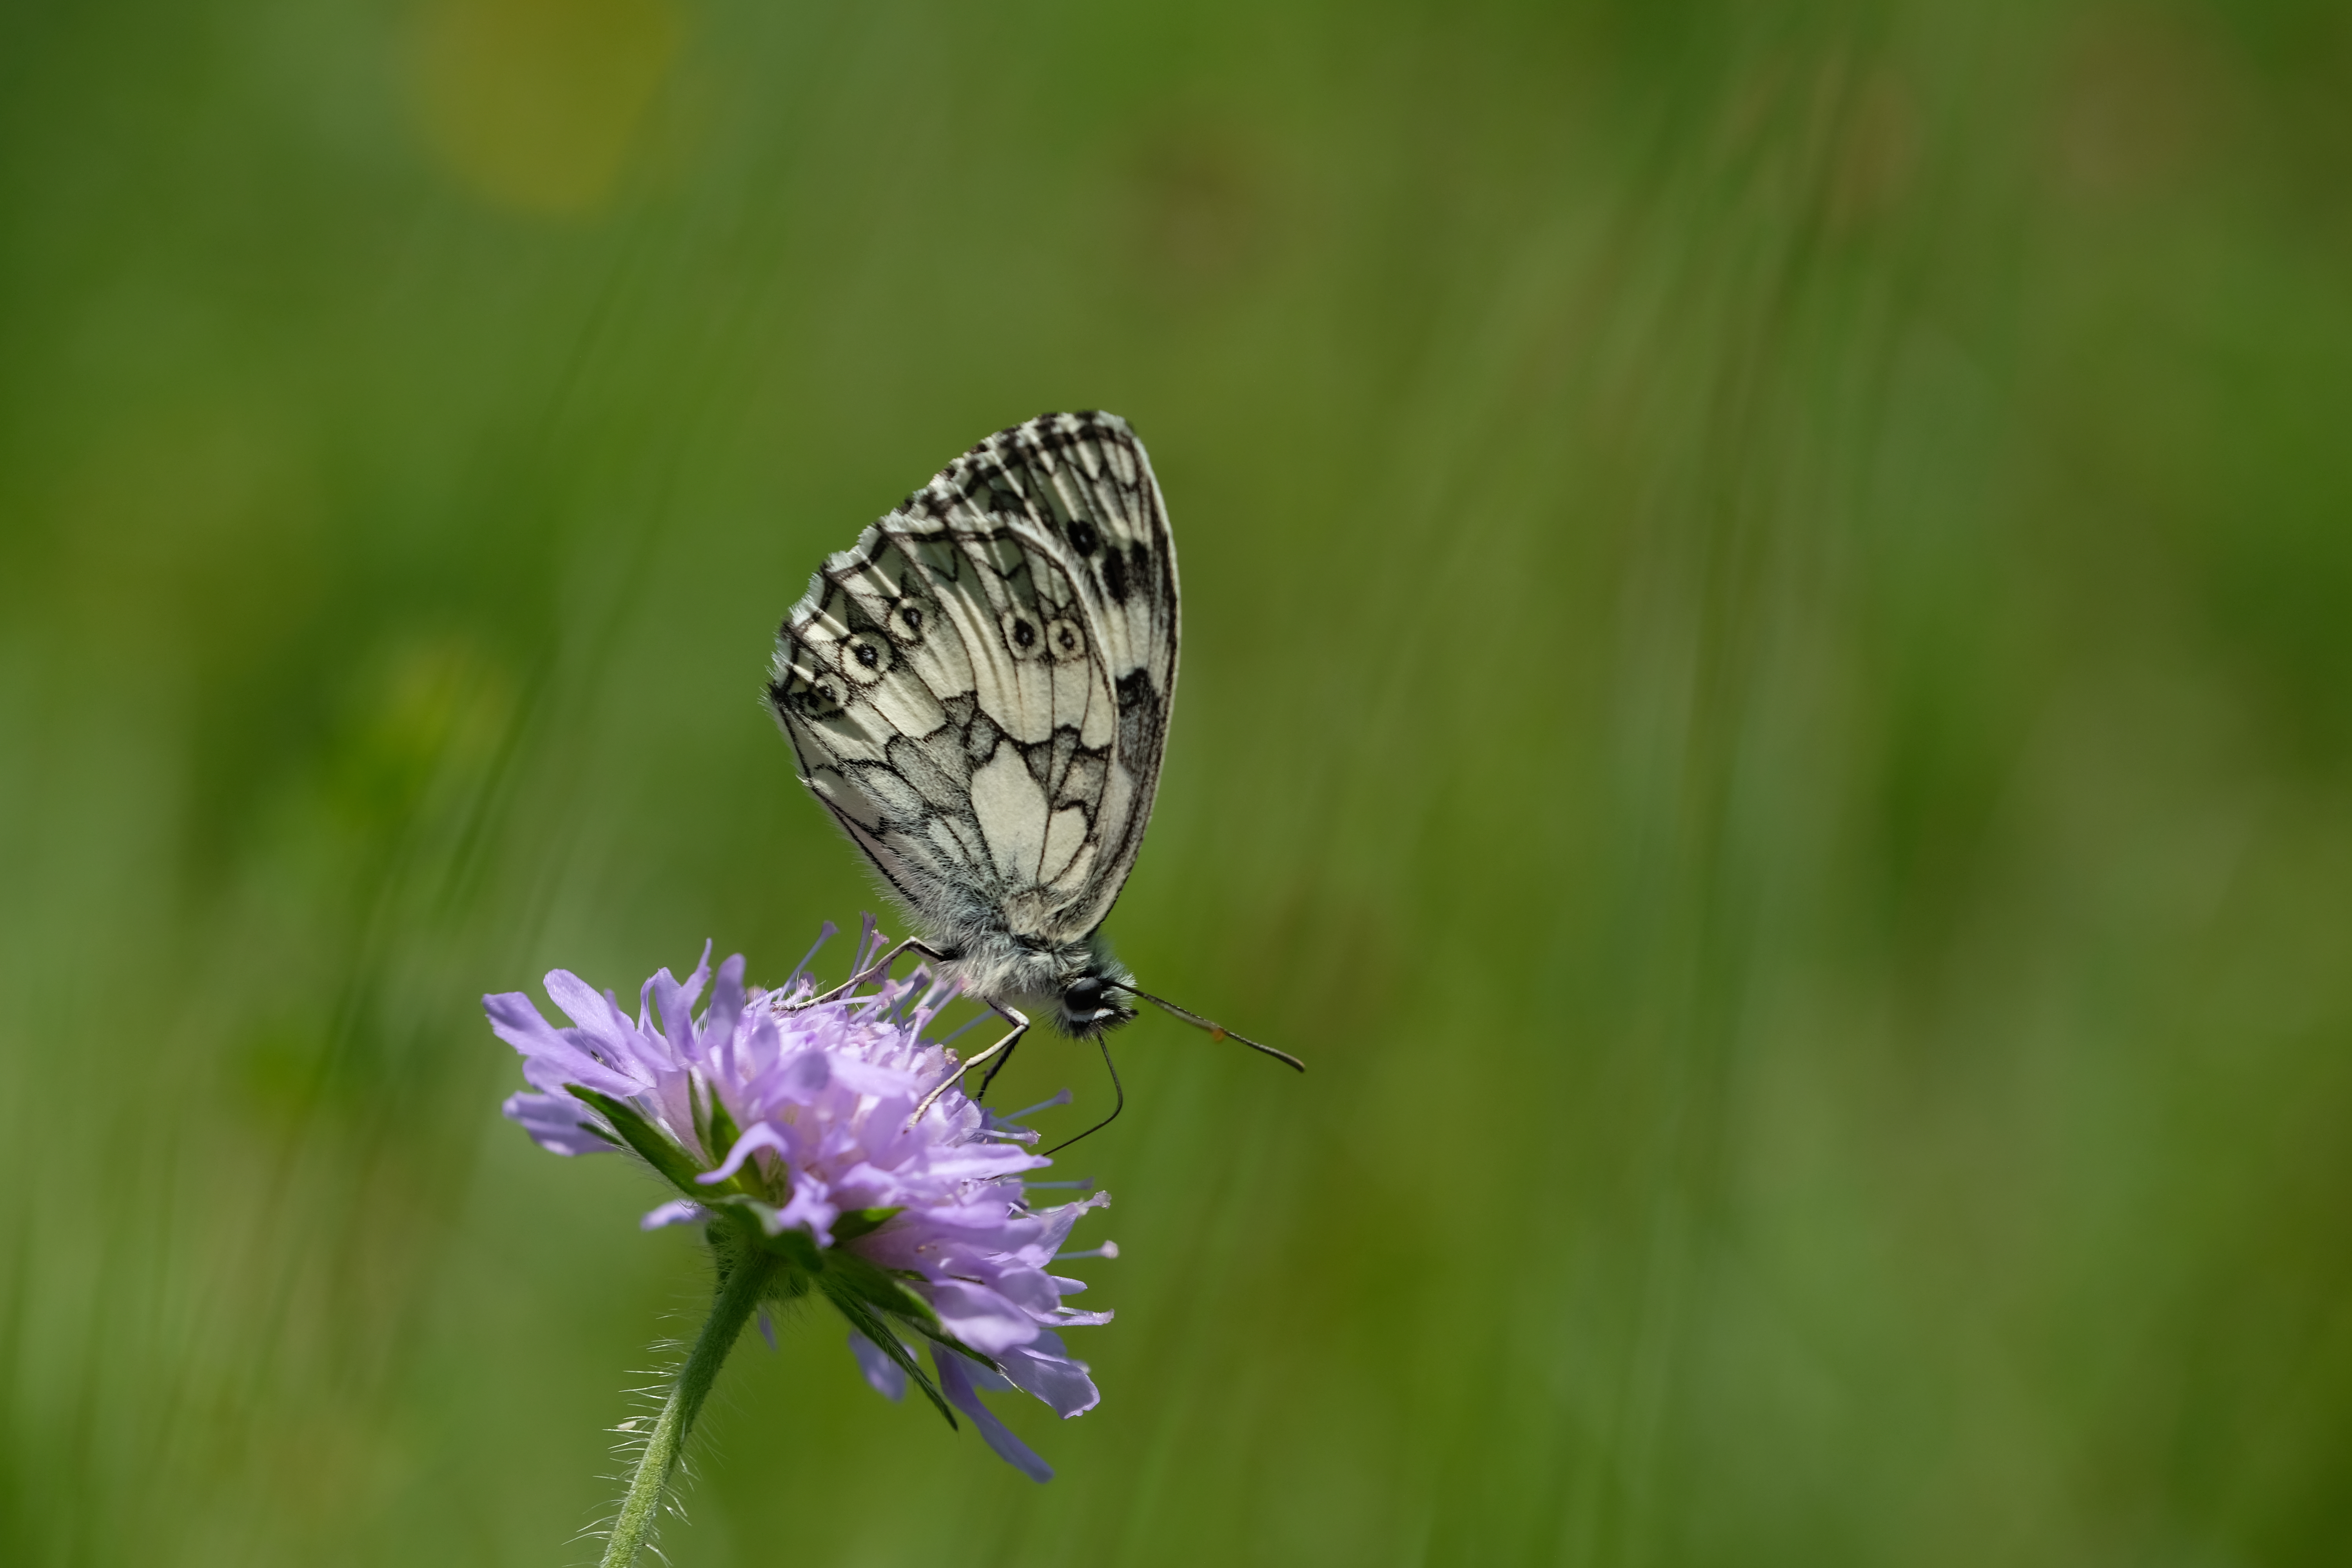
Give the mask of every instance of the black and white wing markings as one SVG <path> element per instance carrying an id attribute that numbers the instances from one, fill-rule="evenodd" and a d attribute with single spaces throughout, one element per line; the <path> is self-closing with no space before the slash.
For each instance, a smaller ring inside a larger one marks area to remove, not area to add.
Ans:
<path id="1" fill-rule="evenodd" d="M 952 463 L 887 521 L 963 535 L 1006 528 L 1023 543 L 1051 555 L 1077 586 L 1086 633 L 1108 678 L 1118 734 L 1093 836 L 1095 870 L 1075 902 L 1057 911 L 1056 932 L 1080 936 L 1101 924 L 1132 866 L 1150 810 L 1163 750 L 1177 668 L 1178 604 L 1174 553 L 1163 503 L 1143 447 L 1122 420 L 1106 414 L 1053 414 L 990 437 Z"/>
<path id="2" fill-rule="evenodd" d="M 1102 921 L 1133 863 L 1155 790 L 1175 671 L 1176 582 L 1165 513 L 1140 446 L 1115 416 L 1049 416 L 982 441 L 824 565 L 782 626 L 769 698 L 798 753 L 802 776 L 916 911 L 949 929 L 992 928 L 1055 942 L 1083 938 Z"/>

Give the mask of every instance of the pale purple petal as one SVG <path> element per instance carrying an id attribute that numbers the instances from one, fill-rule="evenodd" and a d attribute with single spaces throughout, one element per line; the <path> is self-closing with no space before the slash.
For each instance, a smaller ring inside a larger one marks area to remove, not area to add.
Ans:
<path id="1" fill-rule="evenodd" d="M 1059 1328 L 1099 1326 L 1112 1321 L 1116 1315 L 1113 1310 L 1086 1311 L 1069 1309 L 1060 1309 L 1044 1320 Z"/>
<path id="2" fill-rule="evenodd" d="M 737 1041 L 745 1004 L 743 978 L 745 964 L 742 955 L 735 954 L 727 959 L 719 971 L 718 983 L 700 1031 L 705 1064 L 715 1069 L 721 1081 L 735 1082 L 742 1078 Z"/>
<path id="3" fill-rule="evenodd" d="M 1033 1315 L 994 1290 L 957 1279 L 933 1284 L 925 1292 L 944 1328 L 960 1342 L 989 1356 L 1033 1339 L 1041 1331 Z"/>
<path id="4" fill-rule="evenodd" d="M 687 983 L 678 983 L 665 967 L 653 979 L 653 993 L 662 1025 L 662 1031 L 675 1058 L 682 1063 L 702 1064 L 703 1058 L 691 1017 L 692 1008 L 709 975 L 709 956 L 711 945 L 707 942 L 700 963 Z"/>
<path id="5" fill-rule="evenodd" d="M 1034 1245 L 1044 1248 L 1045 1257 L 1039 1261 L 1048 1261 L 1062 1249 L 1074 1226 L 1089 1211 L 1109 1205 L 1110 1194 L 1106 1192 L 1097 1192 L 1080 1200 L 1039 1211 L 1039 1216 L 1045 1223 Z"/>
<path id="6" fill-rule="evenodd" d="M 608 994 L 596 990 L 572 973 L 559 968 L 549 973 L 542 982 L 548 996 L 600 1045 L 610 1050 L 625 1050 L 635 1029 Z"/>
<path id="7" fill-rule="evenodd" d="M 1028 1344 L 998 1352 L 997 1358 L 1012 1384 L 1052 1406 L 1065 1420 L 1094 1408 L 1100 1395 L 1091 1380 L 1087 1364 L 1068 1356 L 1057 1334 L 1043 1331 Z"/>
<path id="8" fill-rule="evenodd" d="M 849 1347 L 855 1353 L 865 1379 L 875 1390 L 894 1402 L 902 1399 L 908 1385 L 908 1377 L 904 1369 L 862 1332 L 853 1331 L 848 1339 Z"/>
<path id="9" fill-rule="evenodd" d="M 772 1234 L 793 1228 L 806 1229 L 819 1247 L 834 1246 L 833 1223 L 840 1216 L 841 1206 L 830 1201 L 825 1184 L 796 1173 L 792 1198 L 777 1212 L 770 1226 Z"/>
<path id="10" fill-rule="evenodd" d="M 685 1199 L 676 1199 L 659 1205 L 642 1215 L 640 1229 L 648 1231 L 674 1225 L 693 1223 L 705 1219 L 709 1212 L 702 1205 Z"/>
<path id="11" fill-rule="evenodd" d="M 782 1058 L 759 1083 L 760 1091 L 778 1100 L 807 1104 L 832 1083 L 836 1066 L 829 1053 L 823 1049 L 807 1049 Z"/>
<path id="12" fill-rule="evenodd" d="M 531 1093 L 512 1095 L 503 1103 L 503 1114 L 522 1126 L 537 1144 L 553 1152 L 567 1155 L 614 1152 L 614 1144 L 589 1130 L 592 1124 L 587 1108 L 571 1096 Z"/>
<path id="13" fill-rule="evenodd" d="M 941 1392 L 950 1404 L 969 1416 L 994 1452 L 1037 1483 L 1048 1482 L 1055 1473 L 1050 1466 L 1017 1438 L 980 1400 L 970 1380 L 972 1372 L 981 1370 L 961 1357 L 934 1344 L 932 1353 Z"/>
<path id="14" fill-rule="evenodd" d="M 754 1006 L 753 1024 L 740 1043 L 742 1076 L 746 1080 L 756 1079 L 773 1066 L 781 1052 L 781 1038 L 774 1016 Z"/>
<path id="15" fill-rule="evenodd" d="M 751 1155 L 761 1150 L 790 1152 L 790 1134 L 765 1121 L 756 1123 L 742 1132 L 720 1166 L 696 1178 L 701 1184 L 713 1184 L 732 1177 Z"/>
<path id="16" fill-rule="evenodd" d="M 645 1085 L 604 1064 L 563 1038 L 540 1014 L 530 999 L 519 992 L 487 995 L 482 999 L 495 1033 L 526 1057 L 526 1075 L 541 1089 L 555 1089 L 567 1081 L 605 1093 L 625 1097 L 637 1093 Z M 556 1081 L 547 1081 L 533 1073 L 534 1068 L 562 1074 Z"/>
<path id="17" fill-rule="evenodd" d="M 1014 1384 L 1004 1375 L 967 1357 L 963 1370 L 964 1375 L 977 1393 L 1003 1393 L 1014 1391 Z"/>
<path id="18" fill-rule="evenodd" d="M 698 999 L 710 977 L 710 955 L 713 950 L 713 942 L 707 939 L 696 968 L 688 976 L 682 988 L 684 998 L 689 1007 Z"/>

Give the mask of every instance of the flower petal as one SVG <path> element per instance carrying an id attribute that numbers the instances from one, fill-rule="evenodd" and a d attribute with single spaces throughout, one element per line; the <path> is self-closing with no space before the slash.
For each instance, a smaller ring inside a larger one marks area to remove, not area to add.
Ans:
<path id="1" fill-rule="evenodd" d="M 999 1352 L 996 1358 L 1013 1385 L 1035 1396 L 1066 1420 L 1091 1409 L 1099 1402 L 1099 1392 L 1090 1379 L 1088 1366 L 1068 1355 L 1057 1335 L 1047 1330 L 1028 1344 Z"/>
<path id="2" fill-rule="evenodd" d="M 745 1002 L 742 979 L 745 969 L 744 956 L 739 953 L 731 955 L 720 966 L 710 1006 L 706 1013 L 700 1033 L 701 1060 L 714 1068 L 722 1081 L 740 1081 L 741 1076 L 736 1044 Z"/>
<path id="3" fill-rule="evenodd" d="M 1041 1331 L 1032 1315 L 995 1290 L 960 1279 L 919 1286 L 949 1334 L 973 1349 L 990 1356 L 1034 1339 Z"/>
<path id="4" fill-rule="evenodd" d="M 876 1391 L 893 1402 L 902 1400 L 908 1383 L 904 1369 L 862 1332 L 851 1331 L 847 1343 L 856 1358 L 865 1379 Z"/>
<path id="5" fill-rule="evenodd" d="M 762 1149 L 789 1153 L 789 1142 L 786 1134 L 770 1123 L 762 1121 L 755 1124 L 741 1133 L 719 1166 L 700 1175 L 697 1179 L 701 1184 L 714 1184 L 732 1177 L 751 1154 Z"/>
<path id="6" fill-rule="evenodd" d="M 607 1050 L 627 1051 L 634 1027 L 608 994 L 597 991 L 572 972 L 559 968 L 551 971 L 542 980 L 548 996 L 571 1017 L 577 1026 Z"/>
<path id="7" fill-rule="evenodd" d="M 519 1123 L 540 1146 L 558 1154 L 570 1155 L 614 1152 L 614 1144 L 589 1130 L 593 1124 L 586 1106 L 569 1096 L 533 1093 L 511 1095 L 501 1107 L 505 1117 Z"/>
<path id="8" fill-rule="evenodd" d="M 540 1014 L 535 1005 L 520 992 L 484 995 L 483 1004 L 495 1033 L 526 1057 L 526 1077 L 541 1089 L 560 1089 L 564 1084 L 574 1083 L 609 1094 L 629 1097 L 642 1090 L 646 1084 L 600 1061 L 562 1037 Z"/>
<path id="9" fill-rule="evenodd" d="M 763 1216 L 763 1225 L 772 1236 L 791 1228 L 804 1228 L 819 1248 L 834 1246 L 833 1224 L 842 1213 L 840 1205 L 831 1201 L 826 1183 L 800 1172 L 793 1173 L 793 1194 L 782 1209 Z"/>
<path id="10" fill-rule="evenodd" d="M 1053 1468 L 1018 1439 L 979 1399 L 971 1381 L 971 1373 L 980 1370 L 965 1358 L 934 1344 L 931 1350 L 940 1388 L 947 1400 L 971 1419 L 993 1451 L 1034 1480 L 1043 1484 L 1053 1478 Z"/>

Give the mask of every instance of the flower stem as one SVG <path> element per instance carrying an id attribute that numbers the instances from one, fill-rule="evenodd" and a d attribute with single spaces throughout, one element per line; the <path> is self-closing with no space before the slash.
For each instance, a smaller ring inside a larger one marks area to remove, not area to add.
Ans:
<path id="1" fill-rule="evenodd" d="M 740 1254 L 719 1281 L 713 1306 L 651 1432 L 612 1530 L 602 1562 L 603 1568 L 629 1568 L 652 1530 L 667 1481 L 693 1423 L 733 1344 L 772 1281 L 782 1259 L 759 1249 Z"/>

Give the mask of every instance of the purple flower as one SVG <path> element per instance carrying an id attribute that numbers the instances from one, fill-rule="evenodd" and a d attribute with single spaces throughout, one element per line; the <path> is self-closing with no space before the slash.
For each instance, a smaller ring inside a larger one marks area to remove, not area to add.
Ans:
<path id="1" fill-rule="evenodd" d="M 745 991 L 741 955 L 728 958 L 712 982 L 707 945 L 702 961 L 683 984 L 665 969 L 644 984 L 636 1018 L 566 970 L 550 973 L 544 984 L 572 1026 L 551 1026 L 522 993 L 484 998 L 494 1030 L 521 1053 L 531 1091 L 510 1097 L 504 1110 L 546 1149 L 567 1155 L 625 1148 L 635 1153 L 680 1194 L 644 1215 L 644 1227 L 702 1221 L 725 1268 L 731 1248 L 761 1247 L 784 1258 L 775 1299 L 824 1294 L 852 1323 L 851 1343 L 870 1383 L 895 1399 L 911 1376 L 941 1411 L 962 1410 L 999 1455 L 1041 1482 L 1053 1472 L 979 1403 L 974 1389 L 1019 1387 L 1069 1418 L 1094 1407 L 1099 1396 L 1084 1363 L 1068 1356 L 1057 1331 L 1105 1322 L 1112 1316 L 1062 1306 L 1084 1284 L 1048 1271 L 1077 1219 L 1108 1194 L 1048 1206 L 1032 1205 L 1024 1175 L 1051 1163 L 1032 1151 L 1038 1134 L 950 1089 L 915 1120 L 914 1108 L 957 1064 L 952 1051 L 920 1036 L 955 993 L 922 970 L 863 994 L 820 1002 L 803 966 L 777 992 Z M 937 1384 L 916 1363 L 905 1341 L 930 1345 Z M 861 969 L 880 945 L 869 923 L 857 954 Z"/>

